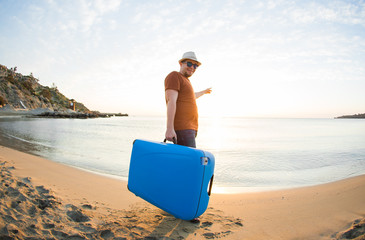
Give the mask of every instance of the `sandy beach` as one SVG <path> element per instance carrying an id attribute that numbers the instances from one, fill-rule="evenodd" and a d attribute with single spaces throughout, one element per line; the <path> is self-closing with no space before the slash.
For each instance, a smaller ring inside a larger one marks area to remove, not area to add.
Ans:
<path id="1" fill-rule="evenodd" d="M 179 220 L 137 197 L 127 190 L 127 183 L 121 179 L 107 177 L 57 163 L 35 156 L 0 146 L 1 187 L 0 192 L 0 239 L 314 239 L 365 239 L 365 175 L 332 183 L 309 187 L 257 193 L 227 194 L 212 194 L 207 211 L 201 217 L 201 222 L 197 224 Z"/>

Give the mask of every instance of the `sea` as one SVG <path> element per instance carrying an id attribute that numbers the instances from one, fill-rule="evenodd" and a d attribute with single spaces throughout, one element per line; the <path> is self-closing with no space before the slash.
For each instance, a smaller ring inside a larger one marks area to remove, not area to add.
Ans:
<path id="1" fill-rule="evenodd" d="M 213 192 L 220 193 L 255 192 L 318 185 L 365 174 L 365 119 L 307 119 L 253 118 L 233 118 L 215 116 L 217 117 L 201 117 L 199 123 L 199 130 L 197 138 L 197 148 L 211 152 L 215 157 L 215 166 Z M 0 145 L 16 149 L 60 163 L 107 176 L 127 180 L 131 153 L 134 139 L 140 139 L 163 142 L 166 123 L 165 117 L 146 117 L 138 116 L 84 119 L 66 119 L 32 118 L 21 116 L 0 116 Z"/>

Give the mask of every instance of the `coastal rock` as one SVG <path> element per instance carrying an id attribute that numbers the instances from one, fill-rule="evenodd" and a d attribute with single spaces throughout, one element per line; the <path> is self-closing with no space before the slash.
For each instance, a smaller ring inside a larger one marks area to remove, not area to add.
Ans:
<path id="1" fill-rule="evenodd" d="M 16 72 L 16 67 L 10 69 L 0 64 L 0 108 L 1 112 L 10 113 L 19 113 L 36 110 L 37 111 L 64 111 L 70 108 L 70 103 L 75 100 L 66 97 L 61 93 L 59 91 L 55 85 L 51 87 L 44 86 L 39 83 L 39 80 L 32 75 L 26 76 Z M 87 108 L 81 103 L 75 101 L 76 110 L 77 109 L 82 112 L 89 112 L 89 109 Z"/>
<path id="2" fill-rule="evenodd" d="M 50 87 L 39 84 L 39 80 L 35 78 L 31 73 L 29 76 L 24 76 L 20 73 L 16 73 L 16 67 L 10 69 L 0 64 L 0 115 L 29 115 L 35 117 L 62 118 L 91 118 L 117 116 L 128 116 L 128 114 L 116 113 L 101 113 L 97 111 L 91 111 L 83 104 L 72 99 L 68 98 L 61 93 L 54 84 Z"/>
<path id="3" fill-rule="evenodd" d="M 365 113 L 360 113 L 362 114 L 347 115 L 336 117 L 338 119 L 364 119 L 365 117 Z"/>

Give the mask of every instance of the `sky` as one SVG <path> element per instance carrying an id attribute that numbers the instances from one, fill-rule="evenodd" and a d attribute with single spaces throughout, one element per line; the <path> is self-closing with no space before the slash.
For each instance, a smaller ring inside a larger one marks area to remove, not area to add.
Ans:
<path id="1" fill-rule="evenodd" d="M 199 98 L 197 102 L 200 116 L 255 117 L 333 118 L 339 115 L 365 113 L 365 0 L 342 1 L 334 0 L 323 1 L 279 0 L 241 0 L 224 1 L 204 0 L 196 1 L 140 0 L 0 0 L 0 64 L 10 68 L 16 66 L 18 72 L 28 76 L 31 72 L 45 87 L 54 85 L 67 97 L 83 103 L 90 109 L 105 112 L 120 112 L 138 116 L 164 116 L 166 112 L 164 93 L 164 79 L 172 71 L 179 71 L 178 61 L 186 51 L 194 51 L 202 64 L 190 79 L 196 92 L 212 86 L 212 93 Z"/>

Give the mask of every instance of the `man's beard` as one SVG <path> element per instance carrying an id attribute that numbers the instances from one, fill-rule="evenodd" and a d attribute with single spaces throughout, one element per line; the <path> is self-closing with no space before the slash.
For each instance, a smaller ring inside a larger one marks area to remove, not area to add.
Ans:
<path id="1" fill-rule="evenodd" d="M 192 75 L 193 74 L 188 74 L 186 71 L 183 75 L 187 78 L 191 77 Z"/>

